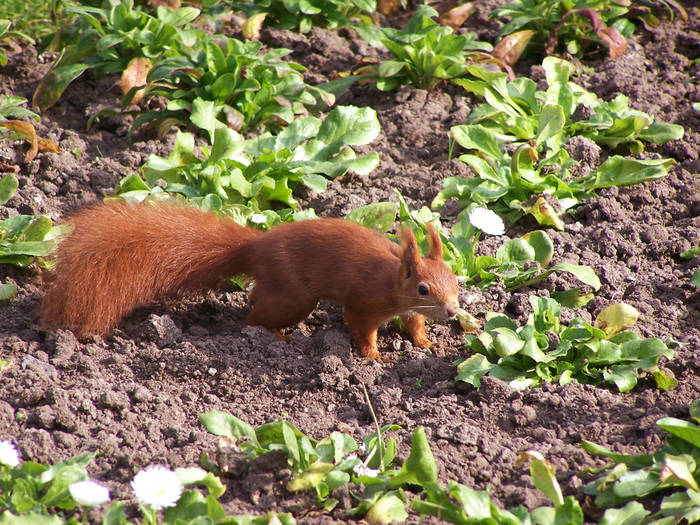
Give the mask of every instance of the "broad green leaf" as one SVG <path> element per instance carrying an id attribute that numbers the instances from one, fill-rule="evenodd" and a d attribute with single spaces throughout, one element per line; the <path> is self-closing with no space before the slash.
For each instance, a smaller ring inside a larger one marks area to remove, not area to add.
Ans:
<path id="1" fill-rule="evenodd" d="M 464 485 L 451 481 L 448 486 L 449 494 L 457 500 L 461 505 L 467 517 L 475 519 L 487 519 L 491 518 L 491 502 L 488 492 L 482 491 L 478 491 Z"/>
<path id="2" fill-rule="evenodd" d="M 559 105 L 545 104 L 542 108 L 539 118 L 537 134 L 535 138 L 537 146 L 545 144 L 551 149 L 559 148 L 561 141 L 561 135 L 566 121 L 563 108 Z"/>
<path id="3" fill-rule="evenodd" d="M 626 392 L 632 389 L 636 386 L 638 379 L 635 367 L 627 365 L 615 365 L 604 371 L 603 376 L 606 381 L 614 383 L 621 392 Z"/>
<path id="4" fill-rule="evenodd" d="M 396 522 L 404 522 L 408 517 L 405 507 L 405 503 L 394 493 L 389 493 L 380 497 L 367 513 L 365 517 L 371 525 L 381 525 Z"/>
<path id="5" fill-rule="evenodd" d="M 551 297 L 564 306 L 571 308 L 581 308 L 593 299 L 594 294 L 592 293 L 583 294 L 581 290 L 577 288 L 573 288 L 565 291 L 557 291 L 552 293 Z"/>
<path id="6" fill-rule="evenodd" d="M 565 271 L 572 274 L 585 284 L 590 285 L 595 291 L 599 290 L 601 285 L 600 280 L 591 267 L 584 265 L 578 265 L 566 262 L 561 262 L 550 268 L 546 273 L 548 274 L 557 271 Z"/>
<path id="7" fill-rule="evenodd" d="M 460 125 L 452 127 L 450 131 L 456 142 L 466 149 L 480 151 L 492 159 L 501 160 L 503 156 L 497 140 L 493 132 L 480 125 Z"/>
<path id="8" fill-rule="evenodd" d="M 676 161 L 672 159 L 650 159 L 642 160 L 625 158 L 618 156 L 613 156 L 606 160 L 598 169 L 592 182 L 584 184 L 584 187 L 591 189 L 598 189 L 616 186 L 623 186 L 635 184 L 646 181 L 660 178 L 668 174 L 668 170 Z"/>
<path id="9" fill-rule="evenodd" d="M 387 232 L 393 225 L 396 219 L 397 212 L 397 208 L 395 204 L 390 202 L 381 202 L 367 205 L 356 209 L 347 214 L 345 218 L 357 223 L 371 228 L 383 233 Z"/>
<path id="10" fill-rule="evenodd" d="M 535 230 L 526 234 L 522 237 L 534 250 L 534 258 L 542 267 L 546 267 L 551 261 L 554 252 L 554 248 L 552 240 L 544 231 L 539 230 Z"/>
<path id="11" fill-rule="evenodd" d="M 175 473 L 180 481 L 185 486 L 196 484 L 207 488 L 210 494 L 217 498 L 217 499 L 223 495 L 225 491 L 225 487 L 219 478 L 212 473 L 205 470 L 199 467 L 191 467 L 187 468 L 179 468 L 175 469 Z"/>
<path id="12" fill-rule="evenodd" d="M 519 239 L 511 239 L 507 241 L 497 250 L 496 257 L 499 262 L 510 262 L 523 263 L 529 261 L 535 260 L 536 252 L 535 248 L 523 238 Z"/>
<path id="13" fill-rule="evenodd" d="M 699 268 L 695 270 L 691 279 L 691 283 L 697 287 L 700 288 L 700 268 Z"/>
<path id="14" fill-rule="evenodd" d="M 6 301 L 15 298 L 17 295 L 18 288 L 17 285 L 5 283 L 0 284 L 0 301 Z"/>
<path id="15" fill-rule="evenodd" d="M 227 437 L 233 441 L 237 441 L 242 438 L 250 439 L 253 443 L 257 444 L 256 432 L 251 426 L 240 419 L 230 414 L 215 410 L 213 410 L 205 414 L 200 414 L 199 419 L 203 426 L 210 432 L 216 435 Z"/>
<path id="16" fill-rule="evenodd" d="M 642 504 L 636 501 L 632 501 L 620 509 L 607 509 L 599 522 L 599 525 L 637 525 L 643 522 L 644 518 L 650 514 L 650 512 L 646 510 Z"/>
<path id="17" fill-rule="evenodd" d="M 691 422 L 669 417 L 657 420 L 657 425 L 668 432 L 686 441 L 696 447 L 700 448 L 700 427 L 697 425 Z"/>
<path id="18" fill-rule="evenodd" d="M 392 487 L 397 487 L 404 483 L 409 483 L 423 486 L 437 481 L 437 465 L 429 446 L 425 432 L 424 427 L 419 427 L 413 432 L 411 451 L 409 455 L 403 464 L 399 473 L 391 481 L 389 485 Z"/>
<path id="19" fill-rule="evenodd" d="M 554 520 L 554 525 L 583 525 L 584 521 L 584 515 L 580 505 L 573 496 L 567 496 L 563 503 L 560 505 L 556 506 Z"/>
<path id="20" fill-rule="evenodd" d="M 38 513 L 33 511 L 29 513 L 18 516 L 7 510 L 0 515 L 0 525 L 63 525 L 66 523 L 56 515 L 51 516 Z"/>
<path id="21" fill-rule="evenodd" d="M 457 368 L 458 373 L 455 379 L 466 382 L 477 388 L 481 387 L 481 377 L 488 374 L 493 366 L 488 360 L 487 357 L 481 354 L 475 354 L 460 362 Z"/>
<path id="22" fill-rule="evenodd" d="M 684 134 L 684 129 L 681 125 L 666 123 L 652 123 L 645 129 L 641 131 L 638 135 L 640 139 L 650 142 L 661 144 L 671 141 L 681 139 Z"/>
<path id="23" fill-rule="evenodd" d="M 608 338 L 622 331 L 635 325 L 639 316 L 638 310 L 632 306 L 625 303 L 616 303 L 605 308 L 597 315 L 594 326 L 603 330 Z"/>
<path id="24" fill-rule="evenodd" d="M 317 139 L 325 143 L 333 151 L 338 151 L 341 145 L 363 145 L 372 142 L 378 135 L 380 131 L 380 125 L 375 112 L 372 108 L 366 107 L 361 108 L 353 106 L 337 106 L 325 118 L 318 131 Z"/>
<path id="25" fill-rule="evenodd" d="M 0 181 L 0 205 L 4 204 L 13 196 L 16 191 L 18 187 L 18 180 L 14 175 L 10 174 L 4 176 Z"/>

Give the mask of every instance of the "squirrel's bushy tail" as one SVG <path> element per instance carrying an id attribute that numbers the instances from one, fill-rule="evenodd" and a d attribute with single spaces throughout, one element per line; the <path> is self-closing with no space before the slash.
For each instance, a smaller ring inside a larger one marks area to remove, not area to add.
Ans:
<path id="1" fill-rule="evenodd" d="M 72 329 L 79 337 L 107 332 L 124 316 L 140 305 L 188 291 L 208 289 L 217 286 L 223 277 L 249 272 L 247 245 L 261 233 L 256 230 L 242 227 L 227 219 L 190 207 L 165 203 L 136 205 L 116 201 L 87 208 L 72 217 L 73 231 L 58 247 L 55 278 L 42 301 L 42 320 L 46 325 Z"/>

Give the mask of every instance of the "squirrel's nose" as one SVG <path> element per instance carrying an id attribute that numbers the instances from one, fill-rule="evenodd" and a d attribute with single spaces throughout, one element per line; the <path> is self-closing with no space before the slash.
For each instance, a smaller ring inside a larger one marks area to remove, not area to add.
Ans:
<path id="1" fill-rule="evenodd" d="M 458 305 L 447 305 L 446 307 L 446 311 L 449 318 L 451 318 L 455 316 L 456 315 L 459 308 Z"/>

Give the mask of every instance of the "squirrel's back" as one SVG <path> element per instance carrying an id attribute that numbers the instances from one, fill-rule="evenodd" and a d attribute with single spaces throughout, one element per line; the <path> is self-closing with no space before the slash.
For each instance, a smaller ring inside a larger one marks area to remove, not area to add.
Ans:
<path id="1" fill-rule="evenodd" d="M 78 336 L 106 332 L 135 307 L 186 291 L 203 290 L 215 287 L 223 276 L 249 272 L 246 245 L 260 234 L 257 230 L 242 227 L 229 220 L 191 207 L 164 203 L 137 205 L 117 201 L 105 204 L 98 204 L 72 216 L 73 232 L 58 246 L 55 279 L 42 301 L 42 318 L 47 325 L 71 328 Z"/>

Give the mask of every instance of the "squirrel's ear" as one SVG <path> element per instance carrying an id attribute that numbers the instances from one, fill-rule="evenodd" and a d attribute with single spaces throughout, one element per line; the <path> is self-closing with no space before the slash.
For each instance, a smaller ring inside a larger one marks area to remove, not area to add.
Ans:
<path id="1" fill-rule="evenodd" d="M 421 259 L 415 237 L 412 231 L 409 227 L 404 226 L 400 228 L 399 236 L 400 242 L 403 249 L 402 262 L 405 270 L 406 278 L 408 278 L 413 274 Z"/>
<path id="2" fill-rule="evenodd" d="M 443 260 L 443 247 L 441 239 L 439 234 L 433 226 L 432 224 L 428 223 L 426 225 L 428 232 L 428 238 L 429 242 L 430 250 L 428 257 L 434 259 L 439 260 Z"/>

